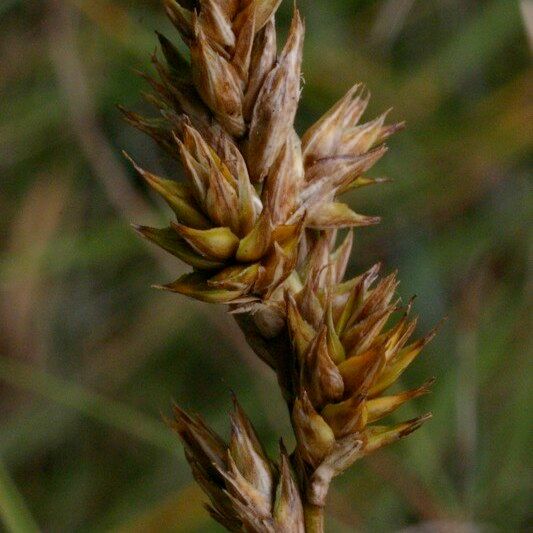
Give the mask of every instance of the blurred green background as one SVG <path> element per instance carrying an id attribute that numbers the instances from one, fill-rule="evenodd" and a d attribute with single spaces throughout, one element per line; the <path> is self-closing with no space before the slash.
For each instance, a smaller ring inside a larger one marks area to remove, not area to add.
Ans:
<path id="1" fill-rule="evenodd" d="M 235 391 L 272 452 L 280 435 L 291 444 L 287 417 L 273 377 L 251 353 L 225 310 L 150 289 L 150 284 L 174 280 L 184 267 L 137 239 L 128 223 L 161 223 L 167 214 L 119 155 L 124 148 L 148 169 L 168 175 L 177 175 L 170 162 L 151 141 L 125 124 L 115 107 L 119 103 L 142 112 L 140 93 L 145 87 L 131 69 L 150 69 L 149 54 L 156 46 L 155 28 L 178 40 L 157 0 L 3 0 L 0 4 L 0 166 L 1 170 L 0 429 L 0 509 L 7 531 L 143 531 L 220 532 L 202 509 L 203 496 L 192 482 L 178 442 L 161 420 L 172 400 L 200 414 L 227 435 L 231 388 Z M 300 134 L 356 81 L 364 81 L 373 94 L 369 118 L 392 105 L 392 120 L 406 120 L 408 128 L 390 140 L 391 149 L 373 175 L 393 178 L 394 182 L 354 193 L 349 201 L 359 211 L 383 216 L 382 225 L 357 231 L 351 274 L 383 260 L 385 273 L 398 267 L 403 299 L 417 293 L 416 310 L 421 315 L 419 334 L 426 331 L 445 315 L 450 319 L 403 381 L 411 386 L 434 374 L 438 379 L 433 394 L 402 410 L 400 418 L 432 409 L 435 418 L 412 437 L 360 463 L 333 485 L 328 514 L 329 531 L 526 531 L 531 491 L 530 328 L 531 189 L 527 179 L 531 161 L 532 92 L 528 30 L 532 24 L 532 3 L 503 0 L 299 0 L 307 27 L 304 67 L 305 83 L 297 125 Z M 277 16 L 282 35 L 286 33 L 292 3 L 286 0 Z"/>

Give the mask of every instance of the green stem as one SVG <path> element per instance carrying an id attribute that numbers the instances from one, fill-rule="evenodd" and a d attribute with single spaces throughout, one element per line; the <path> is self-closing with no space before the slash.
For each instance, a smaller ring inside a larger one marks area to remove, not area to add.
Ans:
<path id="1" fill-rule="evenodd" d="M 323 507 L 307 503 L 304 508 L 305 522 L 306 533 L 324 533 L 324 509 Z"/>

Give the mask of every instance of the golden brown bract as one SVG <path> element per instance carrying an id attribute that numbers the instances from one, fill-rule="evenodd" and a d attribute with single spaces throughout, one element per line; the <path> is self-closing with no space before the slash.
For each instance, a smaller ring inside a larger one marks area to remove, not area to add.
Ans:
<path id="1" fill-rule="evenodd" d="M 353 243 L 352 228 L 376 224 L 380 218 L 356 213 L 339 198 L 345 192 L 383 181 L 366 174 L 387 151 L 384 141 L 404 124 L 385 125 L 386 113 L 366 123 L 361 122 L 370 94 L 358 83 L 300 138 L 293 127 L 300 95 L 304 24 L 296 7 L 286 41 L 278 54 L 274 15 L 281 0 L 165 0 L 166 11 L 190 51 L 190 61 L 164 36 L 158 35 L 164 62 L 155 54 L 152 58 L 158 77 L 144 76 L 154 91 L 144 97 L 158 111 L 158 117 L 149 119 L 123 109 L 128 122 L 147 133 L 183 167 L 184 181 L 160 177 L 133 164 L 146 182 L 170 207 L 175 215 L 166 228 L 135 227 L 141 235 L 191 266 L 193 271 L 160 287 L 208 302 L 228 304 L 248 342 L 260 358 L 276 372 L 281 390 L 289 408 L 298 446 L 289 457 L 282 446 L 277 465 L 267 457 L 253 429 L 239 406 L 235 404 L 230 443 L 224 442 L 201 421 L 176 407 L 175 426 L 182 439 L 194 476 L 209 497 L 211 515 L 229 530 L 267 532 L 295 531 L 322 532 L 325 500 L 331 479 L 369 453 L 414 431 L 430 416 L 426 415 L 397 425 L 385 426 L 374 424 L 409 400 L 428 392 L 431 381 L 407 392 L 384 395 L 434 334 L 409 344 L 416 322 L 394 297 L 397 284 L 395 273 L 378 281 L 378 265 L 351 280 L 343 281 Z M 349 229 L 340 245 L 335 248 L 338 230 Z M 392 327 L 388 325 L 397 313 L 404 313 Z"/>

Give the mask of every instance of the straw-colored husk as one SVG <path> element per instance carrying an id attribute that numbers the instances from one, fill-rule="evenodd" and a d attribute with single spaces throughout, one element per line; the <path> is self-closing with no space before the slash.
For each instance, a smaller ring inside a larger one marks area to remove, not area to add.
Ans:
<path id="1" fill-rule="evenodd" d="M 361 121 L 370 96 L 362 86 L 356 85 L 300 138 L 293 128 L 300 93 L 304 25 L 296 7 L 286 41 L 278 52 L 274 15 L 281 0 L 165 0 L 166 11 L 190 51 L 190 61 L 166 37 L 158 35 L 164 62 L 156 55 L 152 56 L 159 77 L 145 76 L 154 91 L 144 97 L 157 109 L 158 117 L 149 119 L 123 109 L 128 121 L 154 138 L 183 168 L 186 179 L 181 181 L 155 175 L 133 163 L 145 180 L 168 204 L 176 217 L 165 228 L 136 227 L 140 234 L 191 266 L 192 272 L 160 287 L 208 302 L 228 304 L 255 353 L 276 372 L 280 388 L 290 410 L 297 446 L 290 456 L 282 446 L 278 463 L 269 460 L 242 409 L 235 403 L 229 444 L 200 421 L 176 407 L 174 421 L 196 480 L 210 498 L 209 512 L 230 531 L 322 531 L 324 508 L 330 481 L 357 460 L 417 429 L 430 415 L 389 426 L 375 424 L 407 401 L 428 392 L 431 381 L 405 393 L 385 394 L 434 334 L 410 343 L 416 323 L 395 297 L 396 274 L 378 280 L 378 265 L 351 280 L 343 281 L 352 246 L 352 228 L 378 223 L 378 217 L 355 213 L 339 198 L 347 191 L 382 181 L 368 176 L 368 171 L 387 151 L 384 141 L 403 124 L 386 125 L 386 113 L 368 122 Z M 338 230 L 349 230 L 337 246 Z M 401 315 L 395 323 L 390 318 L 395 314 Z"/>

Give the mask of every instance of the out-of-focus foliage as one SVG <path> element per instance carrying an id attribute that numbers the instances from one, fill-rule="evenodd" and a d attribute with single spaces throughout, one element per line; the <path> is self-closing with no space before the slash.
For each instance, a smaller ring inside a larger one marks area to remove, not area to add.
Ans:
<path id="1" fill-rule="evenodd" d="M 150 290 L 150 284 L 173 280 L 181 266 L 136 238 L 128 222 L 161 223 L 161 208 L 118 154 L 121 148 L 134 153 L 145 167 L 172 176 L 172 164 L 149 140 L 126 125 L 114 107 L 118 102 L 140 111 L 142 83 L 131 68 L 147 69 L 156 41 L 154 28 L 174 36 L 157 0 L 4 0 L 0 5 L 0 126 L 1 206 L 0 395 L 0 513 L 13 530 L 31 531 L 35 522 L 46 531 L 219 531 L 202 510 L 202 498 L 185 466 L 179 444 L 159 419 L 173 398 L 204 415 L 215 428 L 224 431 L 233 388 L 273 453 L 280 435 L 291 445 L 287 418 L 271 374 L 253 357 L 225 310 Z M 440 334 L 406 378 L 406 385 L 417 385 L 430 374 L 438 377 L 433 395 L 419 401 L 434 412 L 434 420 L 412 438 L 365 461 L 335 483 L 330 499 L 330 531 L 386 531 L 436 523 L 458 531 L 467 524 L 485 531 L 525 530 L 530 482 L 527 473 L 531 410 L 528 405 L 531 281 L 529 277 L 531 201 L 527 172 L 530 163 L 531 81 L 527 32 L 519 4 L 513 0 L 329 0 L 300 0 L 308 31 L 304 55 L 305 82 L 298 125 L 300 133 L 356 81 L 364 81 L 373 94 L 370 114 L 393 105 L 392 120 L 406 119 L 408 129 L 391 140 L 391 150 L 375 171 L 395 181 L 354 194 L 349 199 L 354 209 L 383 216 L 382 225 L 357 231 L 352 273 L 381 260 L 388 271 L 398 268 L 404 300 L 416 293 L 422 334 L 444 315 L 450 317 Z M 278 24 L 287 27 L 291 5 L 286 1 Z M 398 417 L 409 418 L 405 407 Z"/>

